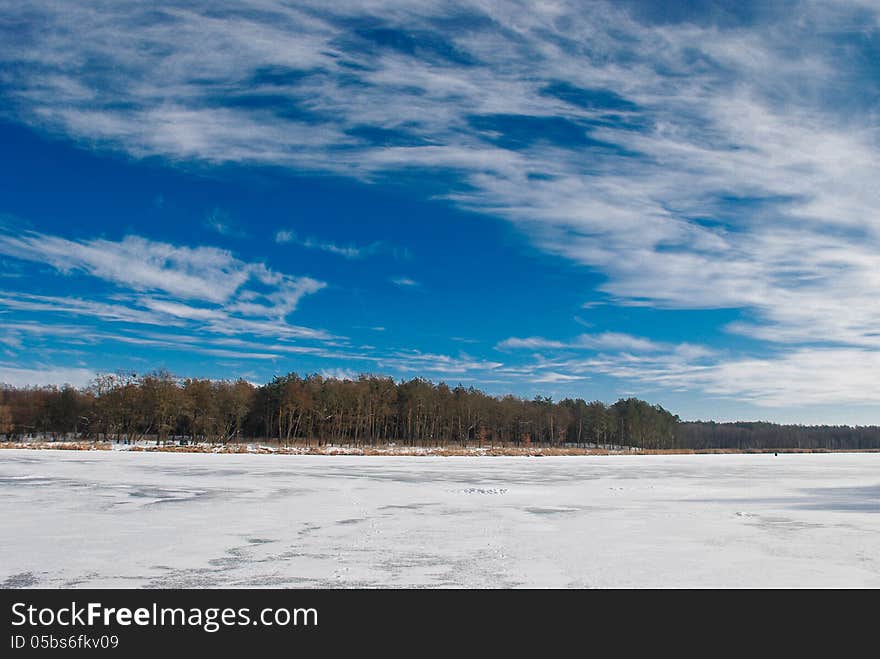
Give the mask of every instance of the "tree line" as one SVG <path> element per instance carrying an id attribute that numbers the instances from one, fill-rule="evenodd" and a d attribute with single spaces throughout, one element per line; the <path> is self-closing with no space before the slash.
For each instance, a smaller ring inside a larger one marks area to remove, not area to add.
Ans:
<path id="1" fill-rule="evenodd" d="M 698 421 L 679 423 L 677 430 L 679 447 L 696 450 L 711 448 L 743 450 L 792 449 L 818 449 L 841 450 L 880 449 L 880 429 L 876 426 L 832 426 L 828 425 L 810 426 L 789 424 L 783 425 L 764 422 L 739 422 L 723 423 Z"/>
<path id="2" fill-rule="evenodd" d="M 493 397 L 473 387 L 451 386 L 419 378 L 398 382 L 389 377 L 362 375 L 356 379 L 325 378 L 317 374 L 303 376 L 291 372 L 259 387 L 244 380 L 222 381 L 193 378 L 179 379 L 162 370 L 143 375 L 125 373 L 101 374 L 87 387 L 0 387 L 0 434 L 12 440 L 36 436 L 121 441 L 182 441 L 225 442 L 245 440 L 274 440 L 285 443 L 372 445 L 395 443 L 405 445 L 568 445 L 608 447 L 624 445 L 651 448 L 675 447 L 678 418 L 662 408 L 631 397 L 609 405 L 600 402 L 566 398 L 558 402 L 539 396 L 531 400 L 511 396 Z"/>
<path id="3" fill-rule="evenodd" d="M 87 387 L 0 387 L 0 435 L 12 440 L 36 437 L 57 439 L 72 438 L 105 441 L 205 442 L 276 441 L 283 443 L 374 445 L 393 443 L 412 446 L 477 445 L 616 447 L 627 446 L 648 449 L 880 448 L 880 427 L 785 426 L 767 423 L 683 422 L 668 410 L 635 398 L 621 399 L 612 404 L 568 398 L 556 402 L 547 397 L 491 396 L 473 387 L 451 386 L 419 378 L 402 381 L 370 375 L 347 379 L 288 373 L 258 387 L 244 380 L 222 381 L 193 378 L 180 379 L 163 370 L 141 375 L 125 372 L 98 375 Z"/>

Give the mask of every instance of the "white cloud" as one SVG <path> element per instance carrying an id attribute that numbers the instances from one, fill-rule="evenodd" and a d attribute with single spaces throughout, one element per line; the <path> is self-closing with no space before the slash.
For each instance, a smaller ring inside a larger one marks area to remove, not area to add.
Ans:
<path id="1" fill-rule="evenodd" d="M 294 310 L 302 297 L 320 290 L 326 284 L 307 277 L 293 277 L 270 270 L 264 264 L 243 262 L 228 251 L 212 247 L 191 248 L 153 241 L 137 236 L 128 236 L 120 241 L 97 239 L 77 241 L 33 232 L 27 232 L 19 235 L 0 234 L 0 252 L 16 259 L 49 264 L 64 274 L 80 272 L 99 278 L 123 288 L 139 291 L 158 291 L 179 299 L 229 305 L 233 309 L 240 304 L 243 310 L 247 301 L 257 300 L 250 305 L 251 315 L 273 315 L 281 318 Z M 165 311 L 184 308 L 178 304 L 148 299 L 149 306 L 165 305 Z M 271 288 L 270 292 L 258 295 L 245 287 L 250 283 L 255 283 Z"/>
<path id="2" fill-rule="evenodd" d="M 625 350 L 637 352 L 650 352 L 660 350 L 664 348 L 664 344 L 655 342 L 645 338 L 630 335 L 622 333 L 610 332 L 606 332 L 598 334 L 583 334 L 579 336 L 575 342 L 577 346 L 598 349 L 608 349 Z"/>
<path id="3" fill-rule="evenodd" d="M 229 213 L 221 208 L 216 207 L 207 214 L 204 223 L 205 227 L 221 235 L 226 236 L 242 237 L 246 234 L 240 229 L 232 219 Z"/>
<path id="4" fill-rule="evenodd" d="M 28 232 L 20 235 L 0 233 L 0 252 L 18 260 L 50 264 L 62 278 L 80 272 L 111 284 L 113 289 L 91 288 L 88 299 L 13 292 L 0 293 L 0 308 L 41 317 L 74 315 L 83 320 L 98 320 L 143 327 L 161 327 L 204 332 L 206 343 L 218 336 L 253 336 L 278 340 L 333 341 L 336 337 L 325 330 L 291 324 L 288 319 L 304 297 L 320 291 L 326 284 L 308 277 L 296 277 L 269 269 L 265 264 L 243 261 L 228 251 L 210 247 L 192 248 L 151 241 L 141 237 L 129 236 L 120 241 L 101 239 L 75 241 L 49 235 Z M 278 354 L 251 350 L 249 358 L 268 359 Z M 246 356 L 214 351 L 215 356 Z"/>
<path id="5" fill-rule="evenodd" d="M 760 359 L 740 359 L 721 362 L 704 372 L 681 378 L 682 383 L 692 387 L 701 385 L 710 393 L 731 398 L 747 398 L 759 405 L 775 407 L 851 403 L 880 404 L 880 392 L 877 387 L 877 375 L 880 371 L 880 351 L 835 348 L 831 349 L 799 349 L 779 357 Z M 822 377 L 816 377 L 816 373 L 823 373 Z"/>
<path id="6" fill-rule="evenodd" d="M 400 287 L 407 288 L 411 288 L 420 286 L 419 282 L 409 277 L 402 276 L 393 278 L 390 281 L 394 284 Z"/>
<path id="7" fill-rule="evenodd" d="M 716 397 L 751 402 L 759 406 L 779 408 L 843 404 L 880 404 L 880 394 L 876 386 L 880 363 L 880 352 L 841 348 L 804 348 L 778 356 L 759 358 L 726 358 L 697 361 L 686 356 L 668 355 L 652 360 L 631 362 L 608 357 L 570 366 L 576 369 L 605 374 L 659 388 L 703 392 Z"/>
<path id="8" fill-rule="evenodd" d="M 511 337 L 499 343 L 496 347 L 500 349 L 561 349 L 570 346 L 564 342 L 550 340 L 539 337 L 531 337 L 523 338 Z"/>
<path id="9" fill-rule="evenodd" d="M 880 393 L 876 388 L 877 373 L 880 368 L 880 352 L 855 348 L 801 348 L 783 354 L 754 358 L 737 357 L 702 346 L 685 343 L 640 354 L 624 351 L 609 351 L 587 357 L 573 357 L 569 350 L 551 358 L 534 354 L 532 361 L 521 366 L 498 369 L 518 379 L 530 379 L 535 382 L 561 382 L 598 375 L 610 376 L 626 383 L 639 385 L 642 395 L 670 391 L 689 392 L 706 395 L 710 398 L 728 399 L 770 408 L 800 408 L 825 405 L 875 405 L 880 403 Z"/>
<path id="10" fill-rule="evenodd" d="M 137 290 L 157 290 L 186 299 L 195 299 L 218 303 L 227 301 L 255 273 L 252 265 L 241 262 L 228 251 L 210 247 L 191 248 L 150 241 L 137 236 L 128 236 L 119 242 L 100 239 L 77 241 L 36 233 L 25 233 L 20 235 L 0 235 L 0 252 L 16 259 L 46 263 L 65 273 L 80 271 L 118 285 Z"/>
<path id="11" fill-rule="evenodd" d="M 623 333 L 611 332 L 605 332 L 596 334 L 582 334 L 570 341 L 549 340 L 539 337 L 520 338 L 512 337 L 500 342 L 496 347 L 503 350 L 508 349 L 530 349 L 537 350 L 580 349 L 597 350 L 601 349 L 618 350 L 626 350 L 636 352 L 649 352 L 662 350 L 668 347 L 664 344 L 655 342 L 648 339 Z"/>
<path id="12" fill-rule="evenodd" d="M 359 375 L 354 371 L 350 369 L 338 368 L 332 368 L 328 369 L 324 369 L 320 371 L 320 375 L 325 378 L 333 378 L 341 380 L 357 380 Z"/>
<path id="13" fill-rule="evenodd" d="M 227 317 L 225 313 L 219 308 L 194 307 L 181 303 L 166 300 L 147 298 L 142 298 L 141 302 L 143 306 L 162 315 L 191 320 L 221 320 Z"/>
<path id="14" fill-rule="evenodd" d="M 532 378 L 532 382 L 539 383 L 568 383 L 580 381 L 586 379 L 586 376 L 570 375 L 551 371 L 543 373 Z"/>
<path id="15" fill-rule="evenodd" d="M 347 259 L 357 259 L 380 252 L 386 247 L 382 242 L 376 241 L 366 246 L 346 245 L 341 245 L 328 241 L 321 241 L 311 238 L 300 239 L 292 230 L 278 230 L 275 235 L 275 243 L 286 244 L 292 243 L 310 249 L 322 251 L 341 256 Z"/>
<path id="16" fill-rule="evenodd" d="M 438 374 L 442 376 L 461 375 L 466 373 L 479 372 L 488 373 L 503 366 L 503 363 L 475 358 L 463 353 L 456 356 L 434 353 L 427 353 L 417 350 L 403 350 L 395 353 L 390 356 L 381 356 L 376 363 L 381 367 L 402 373 L 421 377 L 427 374 Z"/>
<path id="17" fill-rule="evenodd" d="M 0 364 L 0 384 L 17 387 L 61 385 L 67 384 L 80 388 L 85 387 L 96 374 L 92 370 L 80 368 L 60 368 L 52 367 L 28 369 L 4 365 Z"/>

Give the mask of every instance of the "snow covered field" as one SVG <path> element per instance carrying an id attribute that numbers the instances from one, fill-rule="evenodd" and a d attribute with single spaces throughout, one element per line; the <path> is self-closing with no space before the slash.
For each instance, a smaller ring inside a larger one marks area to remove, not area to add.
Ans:
<path id="1" fill-rule="evenodd" d="M 328 457 L 62 451 L 0 450 L 0 586 L 9 587 L 667 587 L 880 587 L 880 454 L 699 455 L 512 458 Z"/>

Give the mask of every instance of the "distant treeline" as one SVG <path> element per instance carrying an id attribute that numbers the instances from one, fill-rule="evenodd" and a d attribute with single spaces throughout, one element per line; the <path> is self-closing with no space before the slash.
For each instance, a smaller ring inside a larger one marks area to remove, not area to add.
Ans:
<path id="1" fill-rule="evenodd" d="M 622 399 L 613 404 L 567 398 L 557 402 L 542 396 L 529 400 L 512 396 L 494 397 L 472 387 L 452 386 L 419 378 L 397 382 L 391 378 L 363 375 L 356 379 L 326 378 L 316 374 L 303 377 L 291 372 L 259 387 L 245 381 L 217 381 L 202 379 L 177 379 L 163 370 L 140 376 L 133 373 L 100 374 L 87 388 L 58 387 L 26 388 L 0 387 L 0 434 L 12 440 L 30 437 L 71 438 L 122 441 L 173 441 L 226 442 L 244 440 L 275 440 L 284 443 L 371 445 L 391 443 L 416 446 L 479 445 L 637 447 L 646 449 L 757 448 L 880 448 L 880 428 L 778 426 L 764 423 L 746 424 L 685 423 L 664 408 L 634 398 Z"/>
<path id="2" fill-rule="evenodd" d="M 880 449 L 880 426 L 827 426 L 782 425 L 765 422 L 739 422 L 727 423 L 705 422 L 680 422 L 676 430 L 679 448 L 694 449 L 815 449 L 846 450 L 861 449 Z"/>

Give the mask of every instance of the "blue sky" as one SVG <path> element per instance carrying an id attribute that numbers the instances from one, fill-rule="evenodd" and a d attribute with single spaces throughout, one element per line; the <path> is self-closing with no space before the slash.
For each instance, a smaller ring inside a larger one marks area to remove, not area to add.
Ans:
<path id="1" fill-rule="evenodd" d="M 474 385 L 495 394 L 571 396 L 607 400 L 635 394 L 689 418 L 754 419 L 812 423 L 880 423 L 880 151 L 880 12 L 875 2 L 593 2 L 515 3 L 297 2 L 189 3 L 0 2 L 0 380 L 11 384 L 86 383 L 98 370 L 167 368 L 180 375 L 264 381 L 291 370 L 347 377 L 366 372 Z"/>

